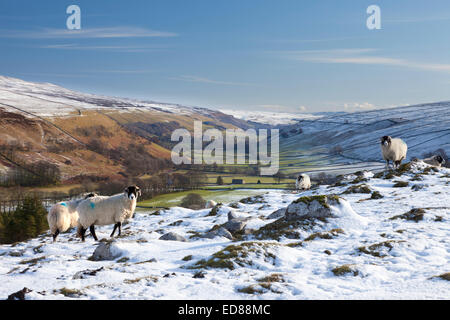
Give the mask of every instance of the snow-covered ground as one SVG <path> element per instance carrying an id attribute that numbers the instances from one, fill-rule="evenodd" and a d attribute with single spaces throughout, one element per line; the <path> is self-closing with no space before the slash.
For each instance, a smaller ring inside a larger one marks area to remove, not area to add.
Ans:
<path id="1" fill-rule="evenodd" d="M 273 126 L 280 125 L 295 124 L 300 120 L 309 119 L 309 120 L 321 118 L 323 115 L 318 115 L 303 113 L 293 113 L 279 112 L 257 111 L 242 110 L 220 109 L 219 111 L 233 116 L 236 118 L 241 119 L 247 121 L 251 121 L 259 123 L 273 125 Z"/>
<path id="2" fill-rule="evenodd" d="M 450 299 L 450 282 L 436 276 L 450 272 L 450 169 L 440 169 L 436 172 L 420 164 L 400 176 L 375 177 L 370 171 L 361 176 L 349 175 L 342 186 L 323 186 L 299 194 L 278 190 L 261 190 L 262 198 L 250 203 L 225 204 L 216 215 L 209 215 L 210 209 L 196 211 L 177 207 L 162 211 L 157 215 L 139 211 L 134 219 L 124 226 L 122 236 L 113 244 L 120 255 L 113 261 L 92 261 L 88 259 L 98 244 L 89 236 L 84 244 L 72 233 L 62 234 L 54 244 L 48 234 L 16 245 L 0 245 L 0 299 L 25 287 L 33 291 L 25 296 L 30 299 L 277 299 Z M 308 226 L 296 226 L 287 231 L 298 231 L 299 239 L 289 239 L 284 236 L 263 239 L 257 236 L 258 229 L 277 220 L 267 218 L 273 211 L 287 206 L 299 196 L 338 194 L 346 201 L 336 210 L 338 217 L 316 222 Z M 228 221 L 227 213 L 233 209 L 238 216 L 250 218 L 246 228 L 255 230 L 237 242 L 223 237 L 210 239 L 191 237 Z M 384 198 L 371 200 L 371 194 L 360 193 L 342 194 L 347 188 L 364 183 L 373 191 L 378 191 Z M 408 220 L 403 217 L 389 219 L 406 213 L 415 208 L 423 208 L 423 220 Z M 160 236 L 168 232 L 174 232 L 189 239 L 188 242 L 159 240 Z M 108 239 L 112 226 L 98 228 L 97 237 Z M 407 187 L 393 187 L 397 181 L 409 182 Z M 341 230 L 326 233 L 335 227 Z M 232 266 L 223 269 L 217 266 Z M 210 260 L 215 253 L 216 259 Z"/>

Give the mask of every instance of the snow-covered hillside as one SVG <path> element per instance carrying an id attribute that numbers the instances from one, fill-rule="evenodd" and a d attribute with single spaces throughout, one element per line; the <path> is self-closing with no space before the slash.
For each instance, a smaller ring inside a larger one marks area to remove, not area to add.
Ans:
<path id="1" fill-rule="evenodd" d="M 306 119 L 317 119 L 322 117 L 322 115 L 309 114 L 305 113 L 292 113 L 278 112 L 256 111 L 241 110 L 221 109 L 220 111 L 226 114 L 232 115 L 236 118 L 241 119 L 246 121 L 250 121 L 263 124 L 267 124 L 275 126 L 280 125 L 285 125 L 294 124 L 301 120 Z"/>
<path id="2" fill-rule="evenodd" d="M 110 245 L 116 257 L 111 261 L 94 261 L 91 257 L 98 244 L 89 236 L 84 244 L 72 233 L 62 234 L 55 244 L 48 234 L 26 242 L 0 246 L 0 299 L 25 287 L 33 291 L 25 295 L 27 299 L 289 299 L 450 299 L 450 241 L 450 169 L 435 170 L 420 163 L 403 167 L 401 172 L 373 174 L 369 171 L 349 176 L 337 186 L 323 186 L 298 194 L 277 190 L 261 190 L 262 195 L 231 204 L 225 204 L 217 210 L 206 209 L 197 211 L 176 207 L 154 213 L 141 211 L 124 228 L 122 236 Z M 331 207 L 336 214 L 334 218 L 301 220 L 279 220 L 271 214 L 302 196 L 309 196 L 335 194 L 341 196 L 340 205 Z M 201 236 L 227 222 L 230 210 L 245 224 L 243 231 L 234 234 L 235 241 L 220 236 L 209 239 Z M 173 232 L 189 241 L 160 240 L 161 235 Z M 97 236 L 108 239 L 112 226 L 98 228 Z"/>
<path id="3" fill-rule="evenodd" d="M 0 76 L 0 106 L 5 108 L 8 111 L 17 112 L 22 110 L 23 112 L 42 117 L 51 117 L 77 114 L 79 110 L 115 109 L 115 110 L 128 111 L 145 110 L 175 114 L 188 115 L 195 113 L 199 114 L 210 115 L 212 111 L 204 108 L 183 106 L 178 104 L 163 103 L 150 101 L 142 101 L 124 98 L 111 97 L 99 95 L 82 93 L 74 91 L 49 83 L 42 83 L 30 82 L 10 77 Z"/>
<path id="4" fill-rule="evenodd" d="M 434 103 L 369 111 L 356 113 L 349 113 L 324 117 L 314 120 L 303 120 L 297 125 L 303 129 L 303 134 L 294 136 L 285 141 L 284 146 L 289 149 L 289 144 L 314 145 L 329 150 L 337 146 L 341 146 L 344 157 L 367 161 L 381 161 L 379 142 L 381 137 L 387 135 L 402 138 L 408 145 L 407 159 L 414 157 L 421 157 L 423 153 L 435 151 L 441 147 L 450 155 L 450 102 Z"/>

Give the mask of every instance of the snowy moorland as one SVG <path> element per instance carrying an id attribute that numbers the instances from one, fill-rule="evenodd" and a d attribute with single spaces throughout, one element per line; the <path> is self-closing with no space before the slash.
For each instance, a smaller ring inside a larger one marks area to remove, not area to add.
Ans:
<path id="1" fill-rule="evenodd" d="M 84 244 L 71 232 L 62 234 L 54 244 L 49 234 L 21 243 L 0 246 L 0 299 L 26 287 L 32 291 L 26 294 L 26 299 L 450 299 L 450 184 L 450 170 L 432 168 L 420 162 L 402 166 L 399 171 L 388 171 L 375 174 L 367 171 L 346 176 L 334 186 L 321 186 L 299 194 L 280 190 L 261 190 L 261 195 L 209 209 L 193 210 L 178 207 L 154 212 L 138 211 L 134 219 L 124 226 L 122 236 L 109 243 L 112 226 L 98 227 L 97 235 L 102 241 L 97 243 L 89 236 Z M 334 216 L 326 218 L 295 218 L 295 214 L 300 214 L 306 203 L 328 209 Z M 94 250 L 100 246 L 107 247 L 114 260 L 97 261 L 93 256 Z M 324 204 L 320 195 L 339 195 L 337 199 Z M 170 232 L 179 240 L 159 240 L 161 236 Z M 298 211 L 287 219 L 290 208 Z M 233 230 L 233 240 L 227 230 L 219 226 Z"/>
<path id="2" fill-rule="evenodd" d="M 58 117 L 78 114 L 78 110 L 117 110 L 124 112 L 142 110 L 171 114 L 181 114 L 185 115 L 200 114 L 208 116 L 212 111 L 204 108 L 183 106 L 178 104 L 146 101 L 84 93 L 71 90 L 49 83 L 43 83 L 31 82 L 9 77 L 0 76 L 0 103 L 7 111 L 14 112 L 20 112 L 27 116 L 50 117 Z"/>
<path id="3" fill-rule="evenodd" d="M 230 114 L 236 118 L 248 121 L 276 126 L 281 125 L 287 125 L 294 124 L 301 120 L 307 119 L 310 120 L 317 119 L 322 117 L 322 115 L 309 114 L 305 113 L 296 113 L 278 112 L 258 111 L 240 110 L 222 109 L 218 110 L 226 114 Z"/>
<path id="4" fill-rule="evenodd" d="M 307 119 L 302 120 L 294 126 L 302 128 L 302 134 L 292 135 L 286 139 L 281 141 L 281 150 L 292 150 L 292 156 L 297 156 L 296 150 L 305 145 L 329 151 L 336 147 L 340 148 L 339 154 L 344 158 L 362 161 L 380 161 L 380 150 L 378 146 L 381 137 L 387 135 L 403 139 L 408 145 L 407 160 L 416 157 L 420 158 L 425 152 L 432 152 L 442 148 L 446 153 L 450 153 L 450 101 L 374 110 L 355 113 L 334 114 L 311 120 Z"/>

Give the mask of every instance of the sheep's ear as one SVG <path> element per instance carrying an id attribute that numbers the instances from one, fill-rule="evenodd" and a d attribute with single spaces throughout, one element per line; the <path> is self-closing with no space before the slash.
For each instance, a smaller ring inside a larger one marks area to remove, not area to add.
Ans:
<path id="1" fill-rule="evenodd" d="M 128 187 L 124 189 L 124 193 L 127 193 L 128 195 L 129 189 Z"/>

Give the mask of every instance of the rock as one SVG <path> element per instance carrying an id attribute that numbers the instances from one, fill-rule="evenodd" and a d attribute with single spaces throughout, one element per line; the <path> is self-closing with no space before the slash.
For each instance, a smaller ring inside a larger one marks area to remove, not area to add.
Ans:
<path id="1" fill-rule="evenodd" d="M 9 295 L 7 299 L 8 300 L 25 300 L 25 296 L 28 292 L 29 293 L 33 291 L 25 287 L 23 289 L 18 291 L 14 293 Z"/>
<path id="2" fill-rule="evenodd" d="M 285 217 L 289 220 L 295 219 L 310 218 L 308 217 L 317 218 L 322 218 L 333 217 L 333 211 L 331 206 L 339 205 L 340 201 L 338 196 L 332 195 L 319 195 L 315 196 L 309 196 L 301 197 L 294 201 L 288 206 L 286 210 Z"/>
<path id="3" fill-rule="evenodd" d="M 15 257 L 19 257 L 24 255 L 25 250 L 20 250 L 16 251 L 13 251 L 9 252 L 9 255 Z"/>
<path id="4" fill-rule="evenodd" d="M 164 240 L 177 241 L 188 242 L 188 240 L 182 236 L 173 232 L 169 232 L 160 237 L 159 240 Z"/>
<path id="5" fill-rule="evenodd" d="M 208 214 L 208 216 L 216 216 L 218 214 L 222 207 L 222 204 L 221 203 L 219 204 L 214 205 Z"/>
<path id="6" fill-rule="evenodd" d="M 231 220 L 230 220 L 223 225 L 223 227 L 233 234 L 233 233 L 241 231 L 245 228 L 247 221 L 246 223 L 246 219 L 233 219 Z"/>
<path id="7" fill-rule="evenodd" d="M 163 276 L 163 278 L 168 278 L 172 276 L 176 276 L 176 273 L 174 272 L 170 274 L 168 273 Z"/>
<path id="8" fill-rule="evenodd" d="M 89 276 L 95 276 L 99 271 L 103 270 L 103 267 L 101 267 L 101 268 L 93 270 L 86 270 L 80 271 L 75 274 L 72 279 L 84 279 L 88 277 Z"/>
<path id="9" fill-rule="evenodd" d="M 102 242 L 98 245 L 93 254 L 90 258 L 90 260 L 96 261 L 113 260 L 121 256 L 122 254 L 122 250 L 115 244 L 116 240 L 111 240 L 113 241 L 108 241 Z"/>
<path id="10" fill-rule="evenodd" d="M 359 184 L 361 185 L 356 185 L 350 186 L 347 190 L 342 193 L 346 194 L 359 193 L 363 193 L 368 194 L 372 192 L 372 191 L 369 186 L 368 186 L 365 184 Z"/>
<path id="11" fill-rule="evenodd" d="M 221 236 L 231 240 L 233 240 L 233 236 L 232 235 L 228 230 L 223 227 L 218 228 L 218 229 L 207 232 L 203 237 L 210 239 Z"/>
<path id="12" fill-rule="evenodd" d="M 255 195 L 257 196 L 253 196 L 242 199 L 238 202 L 245 204 L 265 203 L 264 197 L 263 195 Z"/>
<path id="13" fill-rule="evenodd" d="M 228 221 L 235 219 L 238 219 L 239 217 L 238 213 L 237 215 L 236 212 L 234 210 L 230 210 L 228 213 Z"/>
<path id="14" fill-rule="evenodd" d="M 239 209 L 240 208 L 240 204 L 236 202 L 234 202 L 228 205 L 228 206 L 235 209 Z"/>
<path id="15" fill-rule="evenodd" d="M 199 271 L 195 273 L 193 277 L 194 278 L 205 278 L 206 272 L 202 271 Z"/>
<path id="16" fill-rule="evenodd" d="M 429 186 L 427 185 L 423 185 L 415 184 L 410 188 L 414 191 L 418 191 L 423 189 Z"/>
<path id="17" fill-rule="evenodd" d="M 279 209 L 275 211 L 268 216 L 267 215 L 267 219 L 277 219 L 283 217 L 285 215 L 286 211 L 287 208 L 282 208 L 280 209 Z"/>

